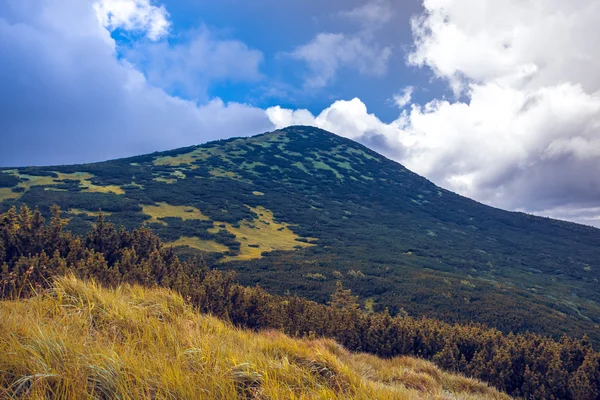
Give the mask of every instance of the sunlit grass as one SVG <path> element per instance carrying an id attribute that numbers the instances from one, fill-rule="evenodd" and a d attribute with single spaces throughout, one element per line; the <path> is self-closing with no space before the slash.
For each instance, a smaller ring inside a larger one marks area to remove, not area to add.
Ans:
<path id="1" fill-rule="evenodd" d="M 156 158 L 152 163 L 159 166 L 171 166 L 188 165 L 197 160 L 201 159 L 205 159 L 208 155 L 205 149 L 200 148 L 192 151 L 175 156 L 165 156 Z"/>
<path id="2" fill-rule="evenodd" d="M 209 174 L 215 177 L 223 177 L 235 180 L 241 180 L 242 178 L 240 175 L 235 172 L 231 171 L 227 171 L 220 168 L 216 168 L 209 171 Z"/>
<path id="3" fill-rule="evenodd" d="M 202 251 L 209 252 L 221 253 L 225 253 L 230 250 L 228 247 L 222 244 L 216 242 L 212 240 L 202 240 L 196 237 L 180 237 L 178 240 L 170 242 L 165 243 L 166 246 L 172 246 L 174 247 L 185 246 Z"/>
<path id="4" fill-rule="evenodd" d="M 20 198 L 19 197 L 34 186 L 49 186 L 46 190 L 53 190 L 52 186 L 61 185 L 62 181 L 69 180 L 78 181 L 82 191 L 96 193 L 114 193 L 120 195 L 126 193 L 120 186 L 112 185 L 101 186 L 93 184 L 90 179 L 95 178 L 93 174 L 82 172 L 68 173 L 54 172 L 58 177 L 46 176 L 39 176 L 23 174 L 19 174 L 17 170 L 5 171 L 19 178 L 25 178 L 26 180 L 19 183 L 15 186 L 24 190 L 19 193 L 10 192 L 10 188 L 4 188 L 0 189 L 0 200 Z"/>
<path id="5" fill-rule="evenodd" d="M 212 228 L 208 229 L 208 233 L 215 234 L 224 229 L 235 236 L 240 245 L 240 253 L 235 256 L 227 256 L 222 259 L 223 262 L 238 260 L 245 260 L 261 258 L 263 252 L 278 250 L 289 251 L 305 247 L 313 246 L 315 244 L 295 240 L 301 238 L 292 231 L 286 222 L 276 222 L 273 213 L 261 206 L 255 208 L 248 207 L 259 217 L 251 220 L 242 220 L 237 227 L 227 222 L 214 221 Z M 173 217 L 180 218 L 184 220 L 209 220 L 209 218 L 196 208 L 189 206 L 175 206 L 162 202 L 155 206 L 143 205 L 143 213 L 151 217 L 146 223 L 158 223 L 166 225 L 168 224 L 160 218 Z M 185 246 L 202 251 L 223 253 L 229 252 L 229 248 L 212 240 L 206 240 L 195 237 L 182 237 L 177 240 L 165 244 L 176 247 Z M 257 196 L 263 196 L 263 192 L 252 192 Z M 311 241 L 318 240 L 314 238 L 305 238 Z"/>
<path id="6" fill-rule="evenodd" d="M 20 197 L 22 193 L 17 193 L 12 191 L 12 188 L 0 188 L 0 201 L 3 201 L 9 199 L 15 199 Z"/>
<path id="7" fill-rule="evenodd" d="M 84 209 L 73 208 L 68 211 L 70 214 L 79 215 L 84 215 L 88 216 L 97 217 L 101 214 L 105 216 L 109 216 L 112 215 L 112 212 L 100 211 L 92 211 Z"/>
<path id="8" fill-rule="evenodd" d="M 168 204 L 164 202 L 159 202 L 157 206 L 149 205 L 142 205 L 143 213 L 151 217 L 151 219 L 147 222 L 158 223 L 166 225 L 166 222 L 160 220 L 160 218 L 172 217 L 176 218 L 180 218 L 184 220 L 209 220 L 209 218 L 203 214 L 199 209 L 189 206 L 176 206 Z"/>
<path id="9" fill-rule="evenodd" d="M 256 333 L 238 329 L 215 318 L 194 312 L 181 297 L 166 290 L 124 286 L 109 290 L 71 278 L 60 278 L 51 291 L 28 300 L 0 302 L 0 397 L 27 399 L 142 399 L 405 399 L 502 399 L 507 398 L 477 381 L 445 373 L 430 363 L 405 357 L 386 360 L 363 354 L 352 354 L 330 340 L 295 340 L 277 332 Z"/>
<path id="10" fill-rule="evenodd" d="M 313 167 L 317 169 L 327 170 L 333 172 L 337 179 L 343 180 L 343 175 L 338 172 L 338 171 L 322 161 L 313 161 Z"/>
<path id="11" fill-rule="evenodd" d="M 177 179 L 175 178 L 168 178 L 162 177 L 158 177 L 153 179 L 155 181 L 170 184 L 172 184 L 177 182 Z"/>
<path id="12" fill-rule="evenodd" d="M 298 168 L 307 174 L 311 175 L 309 170 L 306 168 L 302 162 L 299 161 L 292 164 L 292 166 L 294 166 Z"/>
<path id="13" fill-rule="evenodd" d="M 313 246 L 314 244 L 297 241 L 300 237 L 293 232 L 285 222 L 276 222 L 273 213 L 263 207 L 259 206 L 255 208 L 251 207 L 249 208 L 259 216 L 251 221 L 245 220 L 241 221 L 237 227 L 227 223 L 222 223 L 216 222 L 214 228 L 209 231 L 214 232 L 218 231 L 217 225 L 224 225 L 226 230 L 236 236 L 236 240 L 241 243 L 239 256 L 226 256 L 222 261 L 243 260 L 261 258 L 263 252 L 268 252 L 276 250 L 284 250 L 289 251 L 299 248 Z M 310 238 L 312 241 L 317 239 Z"/>

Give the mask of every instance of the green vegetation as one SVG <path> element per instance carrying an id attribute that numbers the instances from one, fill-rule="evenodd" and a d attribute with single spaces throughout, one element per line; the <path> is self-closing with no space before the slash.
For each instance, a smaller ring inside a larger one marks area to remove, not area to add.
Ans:
<path id="1" fill-rule="evenodd" d="M 258 288 L 248 288 L 235 283 L 232 275 L 209 269 L 204 263 L 189 259 L 182 261 L 145 227 L 132 231 L 118 230 L 100 216 L 86 237 L 75 236 L 63 230 L 66 222 L 55 207 L 51 221 L 47 225 L 39 212 L 23 208 L 0 215 L 0 298 L 5 299 L 0 305 L 0 389 L 5 395 L 40 397 L 72 396 L 71 390 L 108 390 L 104 397 L 123 391 L 171 390 L 181 382 L 181 390 L 192 390 L 184 377 L 202 373 L 202 366 L 186 362 L 185 351 L 198 348 L 204 339 L 209 346 L 222 340 L 199 328 L 202 317 L 192 315 L 188 307 L 226 319 L 238 326 L 256 330 L 274 330 L 299 337 L 330 338 L 352 351 L 370 353 L 383 357 L 414 356 L 434 362 L 439 368 L 484 380 L 501 390 L 522 398 L 600 400 L 600 353 L 595 352 L 587 339 L 577 340 L 564 337 L 558 341 L 533 334 L 509 335 L 476 324 L 451 325 L 436 320 L 362 310 L 357 298 L 339 283 L 327 306 L 294 296 L 273 296 Z M 400 358 L 386 362 L 365 355 L 351 356 L 330 343 L 329 352 L 338 357 L 321 359 L 306 349 L 289 353 L 291 342 L 279 333 L 272 335 L 273 352 L 262 352 L 262 338 L 253 342 L 256 346 L 244 346 L 245 336 L 250 343 L 255 339 L 226 329 L 223 347 L 189 355 L 214 361 L 205 367 L 223 378 L 222 372 L 243 364 L 251 376 L 282 377 L 280 383 L 262 382 L 251 387 L 267 390 L 313 390 L 313 380 L 297 383 L 311 365 L 318 371 L 329 370 L 317 390 L 339 390 L 334 396 L 361 398 L 360 390 L 376 387 L 383 398 L 398 391 L 408 394 L 402 386 L 430 391 L 433 396 L 443 390 L 467 395 L 498 396 L 480 384 L 460 378 L 443 378 L 433 367 L 427 367 L 430 376 L 404 377 L 407 364 L 412 368 L 427 364 Z M 52 284 L 53 278 L 67 275 L 118 290 L 106 291 L 67 278 Z M 181 298 L 162 291 L 147 292 L 124 284 L 169 288 L 178 293 Z M 297 364 L 295 356 L 303 355 L 319 363 Z M 342 386 L 326 384 L 334 376 L 346 379 Z M 209 387 L 214 374 L 198 379 Z M 246 353 L 250 347 L 263 354 Z M 271 367 L 265 366 L 266 360 L 275 360 Z M 233 382 L 224 380 L 224 389 Z"/>
<path id="2" fill-rule="evenodd" d="M 15 205 L 38 206 L 46 217 L 53 203 L 65 210 L 107 211 L 106 220 L 129 229 L 148 226 L 165 242 L 181 244 L 177 251 L 183 258 L 204 257 L 206 262 L 223 270 L 236 270 L 241 284 L 259 284 L 273 294 L 292 293 L 324 304 L 335 289 L 335 272 L 340 272 L 342 283 L 379 312 L 389 309 L 390 314 L 437 318 L 452 323 L 479 322 L 507 333 L 533 332 L 560 338 L 563 333 L 580 338 L 586 333 L 594 344 L 600 344 L 600 230 L 589 227 L 490 208 L 445 190 L 359 144 L 315 128 L 293 127 L 259 136 L 219 141 L 182 149 L 119 160 L 84 165 L 22 168 L 0 172 L 0 213 Z M 84 234 L 95 220 L 93 214 L 67 211 L 69 231 Z M 153 207 L 164 203 L 183 211 L 159 215 Z M 185 209 L 198 210 L 207 220 L 186 218 Z M 269 219 L 261 218 L 256 211 L 259 206 L 273 214 Z M 315 279 L 313 274 L 321 274 L 325 279 Z"/>

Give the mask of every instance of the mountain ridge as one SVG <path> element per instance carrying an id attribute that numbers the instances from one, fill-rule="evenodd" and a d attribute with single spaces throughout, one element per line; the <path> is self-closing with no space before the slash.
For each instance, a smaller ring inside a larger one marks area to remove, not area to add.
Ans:
<path id="1" fill-rule="evenodd" d="M 243 284 L 258 284 L 277 293 L 292 292 L 324 302 L 338 279 L 360 296 L 365 308 L 436 317 L 451 322 L 477 321 L 506 331 L 552 334 L 588 335 L 599 341 L 600 297 L 596 292 L 600 268 L 600 229 L 491 207 L 443 189 L 399 164 L 351 140 L 313 127 L 296 126 L 247 138 L 234 138 L 168 151 L 85 165 L 4 169 L 0 177 L 0 210 L 19 204 L 38 205 L 45 213 L 53 203 L 59 204 L 70 218 L 69 228 L 77 232 L 85 231 L 101 208 L 108 220 L 129 228 L 148 226 L 167 242 L 177 246 L 182 257 L 200 255 L 219 268 L 236 270 Z"/>

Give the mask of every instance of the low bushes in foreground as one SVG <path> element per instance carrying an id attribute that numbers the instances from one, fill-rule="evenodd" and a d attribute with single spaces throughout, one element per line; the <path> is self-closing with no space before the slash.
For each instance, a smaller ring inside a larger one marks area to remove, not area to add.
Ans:
<path id="1" fill-rule="evenodd" d="M 27 399 L 137 399 L 142 398 L 165 399 L 410 399 L 509 399 L 504 395 L 476 380 L 444 372 L 429 362 L 407 357 L 384 360 L 368 354 L 352 354 L 331 340 L 307 340 L 292 339 L 280 332 L 270 331 L 259 333 L 240 329 L 192 309 L 182 297 L 165 289 L 148 289 L 138 286 L 123 285 L 111 290 L 70 277 L 57 279 L 46 293 L 27 299 L 0 302 L 0 380 L 0 397 Z"/>

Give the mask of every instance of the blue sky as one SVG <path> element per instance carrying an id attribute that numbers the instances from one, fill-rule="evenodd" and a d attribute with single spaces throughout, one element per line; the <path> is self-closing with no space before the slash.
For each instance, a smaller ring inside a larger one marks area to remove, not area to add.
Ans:
<path id="1" fill-rule="evenodd" d="M 327 2 L 312 0 L 219 0 L 3 0 L 0 7 L 0 166 L 44 165 L 89 162 L 175 148 L 233 136 L 246 136 L 294 124 L 312 124 L 365 144 L 444 187 L 487 204 L 600 226 L 600 118 L 600 58 L 595 39 L 600 36 L 600 3 L 596 0 L 505 0 L 331 0 Z"/>
<path id="2" fill-rule="evenodd" d="M 382 119 L 389 122 L 397 118 L 398 110 L 393 101 L 393 96 L 406 86 L 418 86 L 421 90 L 414 92 L 414 98 L 425 102 L 447 93 L 447 86 L 441 82 L 436 83 L 430 70 L 406 66 L 406 57 L 412 45 L 410 19 L 423 11 L 421 2 L 417 0 L 406 1 L 402 7 L 393 8 L 389 5 L 390 19 L 384 22 L 377 22 L 370 45 L 390 48 L 391 53 L 386 63 L 386 73 L 371 74 L 358 71 L 349 65 L 341 65 L 324 86 L 304 88 L 305 81 L 311 76 L 310 67 L 291 55 L 296 48 L 309 42 L 320 33 L 339 33 L 350 36 L 359 34 L 364 28 L 361 23 L 342 14 L 368 4 L 361 1 L 335 1 L 324 3 L 319 1 L 287 2 L 265 0 L 252 2 L 231 0 L 216 2 L 164 1 L 172 26 L 166 40 L 171 47 L 181 46 L 193 41 L 199 30 L 211 33 L 213 40 L 237 41 L 260 55 L 260 61 L 256 67 L 256 73 L 240 77 L 232 74 L 226 79 L 216 79 L 205 86 L 197 83 L 184 88 L 179 85 L 168 85 L 164 88 L 171 94 L 188 98 L 217 97 L 225 100 L 251 104 L 264 109 L 278 104 L 283 107 L 302 108 L 318 113 L 336 100 L 358 97 Z M 113 32 L 121 56 L 134 58 L 129 51 L 141 48 L 139 38 L 118 30 Z M 144 59 L 135 65 L 147 74 L 152 68 L 152 60 Z M 158 86 L 165 82 L 154 81 Z"/>

